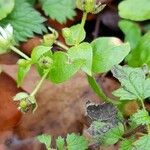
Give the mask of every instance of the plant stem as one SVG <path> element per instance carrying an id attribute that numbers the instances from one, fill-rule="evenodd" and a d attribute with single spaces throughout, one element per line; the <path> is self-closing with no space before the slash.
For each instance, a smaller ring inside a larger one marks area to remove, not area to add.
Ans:
<path id="1" fill-rule="evenodd" d="M 119 104 L 119 103 L 107 97 L 100 86 L 98 85 L 94 77 L 90 76 L 87 74 L 87 78 L 90 85 L 93 90 L 99 97 L 100 98 L 101 98 L 106 102 L 110 102 L 114 104 Z M 86 22 L 87 16 L 87 12 L 84 12 L 82 17 L 81 26 L 83 26 L 84 27 Z"/>
<path id="2" fill-rule="evenodd" d="M 143 110 L 144 109 L 145 112 L 146 110 L 143 100 L 140 98 L 140 99 L 142 106 Z M 150 134 L 150 126 L 148 124 L 147 127 L 148 134 Z"/>
<path id="3" fill-rule="evenodd" d="M 61 42 L 56 40 L 54 43 L 60 47 L 67 51 L 68 49 L 68 47 Z"/>
<path id="4" fill-rule="evenodd" d="M 113 100 L 107 97 L 104 93 L 101 87 L 99 86 L 94 77 L 87 75 L 87 79 L 89 83 L 89 84 L 93 90 L 99 97 L 101 99 L 106 102 L 109 102 L 115 104 L 119 104 L 119 102 Z"/>
<path id="5" fill-rule="evenodd" d="M 101 98 L 105 101 L 107 101 L 107 97 L 106 96 L 103 92 L 102 90 L 98 85 L 94 77 L 87 75 L 87 78 L 90 85 L 94 92 Z"/>
<path id="6" fill-rule="evenodd" d="M 84 26 L 86 22 L 87 16 L 87 12 L 84 12 L 82 18 L 81 24 L 84 28 Z"/>
<path id="7" fill-rule="evenodd" d="M 30 95 L 31 96 L 35 96 L 35 95 L 39 89 L 43 82 L 46 78 L 50 70 L 50 69 L 46 71 L 44 75 L 43 75 L 41 79 L 35 88 Z"/>
<path id="8" fill-rule="evenodd" d="M 27 55 L 22 52 L 17 48 L 13 46 L 10 46 L 10 49 L 19 55 L 27 60 L 31 60 L 31 58 L 27 56 Z"/>

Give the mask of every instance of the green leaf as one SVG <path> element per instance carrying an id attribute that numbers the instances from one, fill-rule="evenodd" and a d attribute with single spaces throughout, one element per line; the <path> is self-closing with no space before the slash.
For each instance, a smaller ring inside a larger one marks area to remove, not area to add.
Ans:
<path id="1" fill-rule="evenodd" d="M 137 21 L 142 21 L 150 19 L 150 1 L 148 0 L 126 0 L 122 1 L 119 5 L 119 15 L 123 18 L 132 20 Z"/>
<path id="2" fill-rule="evenodd" d="M 140 100 L 144 100 L 144 99 L 149 97 L 150 95 L 150 79 L 145 79 L 145 75 L 144 71 L 140 68 L 134 68 L 126 66 L 123 67 L 118 65 L 119 66 L 115 66 L 112 70 L 113 76 L 118 79 L 121 83 L 121 88 L 117 90 L 114 92 L 113 93 L 115 96 L 120 97 L 120 100 L 133 100 L 137 99 Z"/>
<path id="3" fill-rule="evenodd" d="M 137 26 L 139 25 L 131 21 L 126 20 L 122 20 L 119 22 L 119 26 L 121 30 L 122 30 L 125 35 L 125 41 L 130 43 L 132 49 L 135 48 L 139 41 L 141 37 L 141 30 L 139 26 Z"/>
<path id="4" fill-rule="evenodd" d="M 34 5 L 36 1 L 37 0 L 26 0 L 32 5 Z"/>
<path id="5" fill-rule="evenodd" d="M 150 31 L 146 33 L 140 40 L 136 48 L 132 50 L 128 57 L 127 56 L 127 61 L 130 66 L 137 67 L 141 66 L 145 64 L 147 64 L 149 67 L 150 69 L 150 54 L 149 56 L 150 52 Z"/>
<path id="6" fill-rule="evenodd" d="M 37 63 L 42 56 L 46 53 L 49 52 L 52 56 L 52 52 L 50 50 L 51 48 L 50 47 L 42 46 L 38 46 L 34 48 L 31 54 L 31 58 L 33 63 Z"/>
<path id="7" fill-rule="evenodd" d="M 85 39 L 86 33 L 82 25 L 80 24 L 76 24 L 78 25 L 75 25 L 69 28 L 63 28 L 62 32 L 63 34 L 63 36 L 65 39 L 66 44 L 71 46 L 73 45 L 77 45 L 83 41 Z"/>
<path id="8" fill-rule="evenodd" d="M 31 66 L 31 61 L 23 59 L 21 59 L 18 61 L 18 65 L 17 78 L 17 85 L 20 86 L 21 85 L 23 80 L 24 80 L 24 78 L 29 71 Z"/>
<path id="9" fill-rule="evenodd" d="M 46 32 L 46 29 L 42 23 L 45 21 L 45 18 L 41 17 L 40 13 L 33 8 L 26 0 L 15 0 L 15 5 L 13 11 L 4 19 L 0 22 L 0 24 L 4 25 L 8 24 L 8 23 L 12 25 L 14 29 L 14 37 L 16 41 L 17 42 L 22 41 L 26 41 L 28 37 L 29 38 L 30 38 L 34 36 L 34 33 L 41 34 L 44 32 Z"/>
<path id="10" fill-rule="evenodd" d="M 65 150 L 65 143 L 64 138 L 60 137 L 59 136 L 56 140 L 56 145 L 58 150 Z"/>
<path id="11" fill-rule="evenodd" d="M 111 129 L 107 132 L 106 133 L 103 138 L 103 145 L 109 146 L 107 145 L 112 145 L 118 142 L 119 139 L 123 136 L 124 132 L 124 128 L 123 124 L 119 123 L 118 126 L 115 127 Z"/>
<path id="12" fill-rule="evenodd" d="M 119 150 L 133 150 L 133 142 L 136 140 L 134 139 L 126 139 L 121 142 Z"/>
<path id="13" fill-rule="evenodd" d="M 146 23 L 148 24 L 144 24 L 144 31 L 146 32 L 150 30 L 150 23 Z"/>
<path id="14" fill-rule="evenodd" d="M 149 150 L 150 148 L 150 135 L 149 134 L 144 136 L 143 136 L 138 140 L 135 142 L 134 143 L 135 149 L 133 150 Z"/>
<path id="15" fill-rule="evenodd" d="M 92 75 L 92 71 L 91 73 L 92 67 L 92 48 L 90 44 L 88 43 L 82 43 L 78 45 L 70 48 L 68 50 L 68 55 L 69 57 L 72 61 L 77 60 L 82 60 L 80 59 L 84 60 L 84 64 L 82 65 L 81 69 L 89 75 Z"/>
<path id="16" fill-rule="evenodd" d="M 102 37 L 95 40 L 90 44 L 92 44 L 93 52 L 93 62 L 92 69 L 94 73 L 103 73 L 108 71 L 115 65 L 119 64 L 128 54 L 130 50 L 130 47 L 128 43 L 124 44 L 121 44 L 119 40 L 119 39 L 112 37 Z"/>
<path id="17" fill-rule="evenodd" d="M 150 124 L 150 117 L 148 112 L 144 110 L 138 110 L 138 112 L 134 113 L 133 116 L 131 116 L 130 120 L 134 123 L 136 123 L 138 125 L 146 125 Z"/>
<path id="18" fill-rule="evenodd" d="M 67 137 L 66 141 L 67 143 L 67 149 L 70 150 L 87 150 L 88 148 L 88 142 L 84 136 L 80 136 L 73 133 L 72 134 L 68 134 Z"/>
<path id="19" fill-rule="evenodd" d="M 37 136 L 37 139 L 40 143 L 45 144 L 45 145 L 47 149 L 48 150 L 50 150 L 51 142 L 51 136 L 49 135 L 44 134 Z"/>
<path id="20" fill-rule="evenodd" d="M 7 0 L 7 3 L 6 0 L 0 0 L 0 20 L 1 20 L 6 17 L 10 12 L 11 14 L 12 9 L 13 10 L 15 3 L 15 1 L 13 0 Z"/>
<path id="21" fill-rule="evenodd" d="M 41 0 L 42 8 L 44 10 L 45 14 L 49 16 L 53 19 L 56 20 L 61 23 L 65 23 L 67 20 L 68 19 L 73 19 L 73 18 L 76 14 L 74 8 L 75 10 L 75 0 Z"/>
<path id="22" fill-rule="evenodd" d="M 14 101 L 16 101 L 24 99 L 30 96 L 25 92 L 20 92 L 16 94 L 13 98 Z"/>
<path id="23" fill-rule="evenodd" d="M 49 79 L 53 82 L 56 83 L 60 83 L 69 79 L 80 69 L 83 64 L 83 60 L 76 60 L 72 62 L 68 57 L 66 53 L 62 52 L 56 52 L 55 54 L 54 52 L 53 60 L 53 64 L 52 68 L 49 73 L 48 78 Z"/>

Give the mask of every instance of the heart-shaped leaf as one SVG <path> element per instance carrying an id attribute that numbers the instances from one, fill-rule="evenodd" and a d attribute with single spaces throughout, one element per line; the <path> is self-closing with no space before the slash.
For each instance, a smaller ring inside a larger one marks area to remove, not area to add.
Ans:
<path id="1" fill-rule="evenodd" d="M 150 19 L 150 0 L 126 0 L 122 1 L 119 5 L 119 15 L 123 18 L 132 20 L 137 21 L 142 21 Z"/>
<path id="2" fill-rule="evenodd" d="M 60 83 L 69 79 L 80 69 L 83 63 L 83 60 L 76 60 L 72 62 L 69 59 L 66 53 L 62 52 L 56 52 L 55 54 L 54 52 L 53 60 L 53 64 L 52 68 L 49 73 L 48 78 L 49 79 L 53 82 L 56 83 Z"/>
<path id="3" fill-rule="evenodd" d="M 80 24 L 76 24 L 78 25 L 75 25 L 69 28 L 65 28 L 62 30 L 63 36 L 65 39 L 65 41 L 67 45 L 72 45 L 70 46 L 74 45 L 77 45 L 83 41 L 85 39 L 85 35 L 86 35 L 85 31 L 82 25 Z"/>
<path id="4" fill-rule="evenodd" d="M 92 54 L 93 56 L 92 52 L 92 48 L 90 44 L 88 43 L 81 43 L 81 44 L 70 48 L 68 51 L 68 53 L 69 57 L 72 61 L 81 59 L 84 60 L 84 63 L 82 67 L 80 68 L 89 75 L 93 74 L 91 73 L 92 69 L 92 56 L 93 58 Z"/>
<path id="5" fill-rule="evenodd" d="M 92 69 L 94 73 L 103 73 L 109 71 L 113 66 L 118 64 L 127 56 L 130 51 L 130 45 L 127 43 L 121 43 L 120 40 L 114 37 L 102 37 L 95 40 L 90 44 L 92 44 L 93 52 L 93 62 Z"/>

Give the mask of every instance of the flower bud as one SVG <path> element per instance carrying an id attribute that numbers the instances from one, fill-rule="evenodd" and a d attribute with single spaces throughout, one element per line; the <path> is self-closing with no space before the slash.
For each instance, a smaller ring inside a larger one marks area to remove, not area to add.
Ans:
<path id="1" fill-rule="evenodd" d="M 63 36 L 67 38 L 68 37 L 70 37 L 71 33 L 71 29 L 69 28 L 63 28 L 62 31 Z"/>
<path id="2" fill-rule="evenodd" d="M 96 14 L 103 10 L 106 5 L 105 4 L 101 4 L 101 2 L 97 2 L 96 0 L 76 0 L 76 2 L 77 8 L 87 13 L 91 13 Z"/>
<path id="3" fill-rule="evenodd" d="M 29 110 L 28 106 L 29 106 L 27 101 L 24 99 L 20 101 L 18 109 L 23 112 L 27 112 Z"/>
<path id="4" fill-rule="evenodd" d="M 25 113 L 29 111 L 30 110 L 34 112 L 36 110 L 37 106 L 36 100 L 34 96 L 30 96 L 29 94 L 24 92 L 19 92 L 21 93 L 16 94 L 14 98 L 12 99 L 15 101 L 19 101 L 19 105 L 18 109 L 22 112 Z"/>
<path id="5" fill-rule="evenodd" d="M 44 35 L 43 40 L 43 44 L 46 46 L 52 46 L 55 41 L 58 37 L 58 32 L 54 29 L 50 27 L 47 28 L 52 32 L 52 33 Z"/>
<path id="6" fill-rule="evenodd" d="M 13 33 L 13 29 L 11 25 L 10 24 L 5 27 L 7 28 L 4 28 L 0 27 L 0 54 L 1 54 L 5 53 L 9 51 L 10 46 L 14 44 Z"/>
<path id="7" fill-rule="evenodd" d="M 76 4 L 77 8 L 83 11 L 88 13 L 92 13 L 94 11 L 95 5 L 95 0 L 76 0 Z"/>
<path id="8" fill-rule="evenodd" d="M 43 41 L 43 45 L 48 46 L 52 46 L 54 42 L 56 39 L 55 35 L 53 34 L 46 34 L 45 36 L 44 34 Z"/>

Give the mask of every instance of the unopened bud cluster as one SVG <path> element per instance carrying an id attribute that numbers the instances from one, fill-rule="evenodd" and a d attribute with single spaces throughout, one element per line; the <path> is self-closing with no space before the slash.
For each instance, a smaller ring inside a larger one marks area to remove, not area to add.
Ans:
<path id="1" fill-rule="evenodd" d="M 103 10 L 106 5 L 104 4 L 100 4 L 102 3 L 95 1 L 97 0 L 76 0 L 76 4 L 77 8 L 87 13 L 91 13 L 96 14 Z"/>

